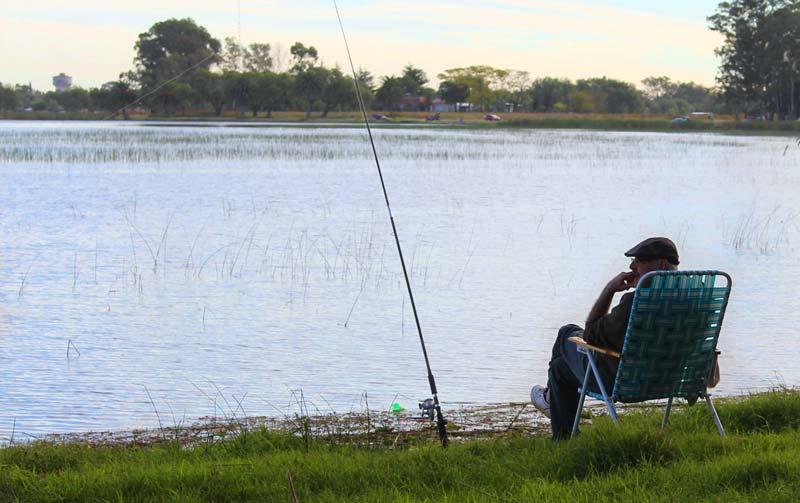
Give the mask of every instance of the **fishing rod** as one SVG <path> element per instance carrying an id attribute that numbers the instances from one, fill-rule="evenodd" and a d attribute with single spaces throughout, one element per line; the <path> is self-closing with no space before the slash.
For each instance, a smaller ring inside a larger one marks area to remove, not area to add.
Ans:
<path id="1" fill-rule="evenodd" d="M 336 0 L 332 0 L 334 5 L 354 79 L 354 85 L 358 102 L 368 134 L 379 176 L 397 249 L 399 256 L 406 285 L 421 345 L 427 372 L 428 379 L 432 396 L 433 406 L 435 410 L 439 437 L 443 448 L 447 447 L 448 441 L 446 427 L 446 422 L 442 413 L 438 397 L 437 387 L 432 373 L 412 290 L 403 255 L 384 180 L 378 156 L 368 120 L 364 103 L 358 83 L 358 77 L 355 69 Z M 423 408 L 424 403 L 419 406 Z"/>

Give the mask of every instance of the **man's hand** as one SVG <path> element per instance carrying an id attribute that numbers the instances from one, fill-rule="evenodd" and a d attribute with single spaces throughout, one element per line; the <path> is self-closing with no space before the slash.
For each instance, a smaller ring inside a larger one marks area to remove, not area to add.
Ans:
<path id="1" fill-rule="evenodd" d="M 610 280 L 606 287 L 607 290 L 611 292 L 621 292 L 635 287 L 639 277 L 637 273 L 633 271 L 628 271 L 620 273 Z"/>

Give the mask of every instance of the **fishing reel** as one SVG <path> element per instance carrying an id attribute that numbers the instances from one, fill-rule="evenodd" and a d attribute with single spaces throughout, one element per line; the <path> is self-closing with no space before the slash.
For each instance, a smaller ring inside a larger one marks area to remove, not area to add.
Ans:
<path id="1" fill-rule="evenodd" d="M 426 418 L 430 420 L 434 420 L 435 414 L 435 406 L 433 398 L 428 398 L 418 403 L 418 406 L 421 411 L 421 417 Z"/>

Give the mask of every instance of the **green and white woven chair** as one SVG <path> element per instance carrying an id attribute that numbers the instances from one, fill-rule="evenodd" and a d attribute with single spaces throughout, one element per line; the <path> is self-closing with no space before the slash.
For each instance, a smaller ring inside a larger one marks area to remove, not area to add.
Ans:
<path id="1" fill-rule="evenodd" d="M 586 394 L 604 400 L 614 424 L 618 421 L 614 402 L 631 403 L 660 399 L 668 399 L 661 428 L 667 424 L 673 399 L 679 397 L 692 401 L 701 398 L 705 399 L 720 435 L 726 435 L 708 390 L 708 381 L 716 363 L 716 347 L 732 284 L 731 276 L 721 271 L 654 271 L 644 275 L 637 284 L 623 346 L 621 353 L 590 345 L 577 336 L 569 339 L 588 355 L 589 364 L 581 390 L 578 410 L 573 424 L 572 435 L 576 433 Z M 596 353 L 620 359 L 615 381 L 610 395 L 598 371 L 595 359 Z M 596 379 L 600 394 L 588 390 L 590 374 Z"/>

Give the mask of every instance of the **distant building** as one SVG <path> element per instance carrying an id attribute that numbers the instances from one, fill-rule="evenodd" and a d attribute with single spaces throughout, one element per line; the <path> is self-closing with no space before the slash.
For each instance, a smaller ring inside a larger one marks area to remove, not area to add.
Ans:
<path id="1" fill-rule="evenodd" d="M 55 86 L 57 92 L 61 92 L 66 91 L 70 89 L 72 85 L 72 77 L 67 75 L 62 72 L 58 75 L 52 78 L 53 85 Z"/>
<path id="2" fill-rule="evenodd" d="M 453 104 L 449 104 L 443 99 L 439 96 L 435 96 L 431 103 L 431 110 L 438 113 L 447 112 L 451 112 L 455 111 L 456 106 Z"/>

